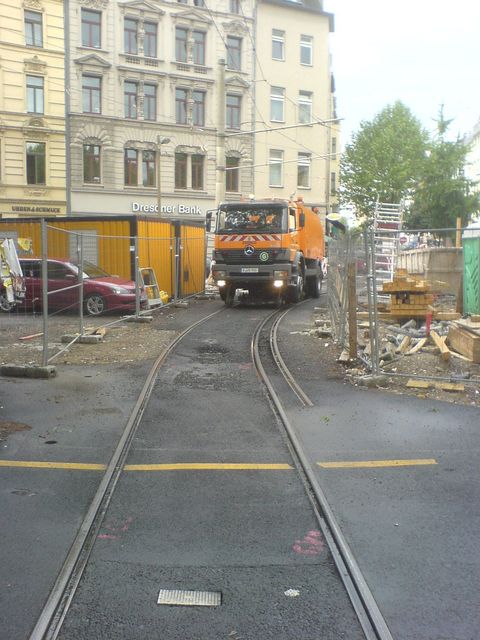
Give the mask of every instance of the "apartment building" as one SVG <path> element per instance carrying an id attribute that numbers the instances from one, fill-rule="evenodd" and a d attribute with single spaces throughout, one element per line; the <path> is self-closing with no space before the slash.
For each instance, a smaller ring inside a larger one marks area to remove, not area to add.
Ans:
<path id="1" fill-rule="evenodd" d="M 280 198 L 302 196 L 305 202 L 318 208 L 324 214 L 335 211 L 337 203 L 335 196 L 338 172 L 340 127 L 336 118 L 333 77 L 330 65 L 329 34 L 333 29 L 333 16 L 323 11 L 321 0 L 258 0 L 256 21 L 257 37 L 255 121 L 255 149 L 254 156 L 256 193 Z"/>
<path id="2" fill-rule="evenodd" d="M 73 214 L 107 214 L 157 213 L 180 215 L 202 215 L 215 206 L 216 190 L 218 126 L 220 109 L 225 109 L 227 131 L 241 134 L 225 140 L 226 170 L 225 188 L 229 198 L 252 192 L 252 136 L 240 133 L 251 129 L 253 57 L 249 36 L 253 31 L 253 0 L 224 0 L 212 3 L 201 0 L 174 2 L 158 0 L 139 0 L 113 2 L 105 0 L 70 0 L 69 92 L 70 96 L 69 115 L 71 162 L 71 205 Z M 219 78 L 223 67 L 225 92 L 219 96 Z"/>
<path id="3" fill-rule="evenodd" d="M 338 163 L 339 135 L 328 46 L 333 16 L 323 11 L 321 0 L 69 0 L 64 21 L 62 0 L 22 0 L 20 6 L 0 0 L 0 214 L 5 216 L 150 214 L 203 215 L 221 199 L 303 196 L 305 201 L 326 213 L 334 210 Z"/>
<path id="4" fill-rule="evenodd" d="M 50 215 L 66 215 L 65 147 L 64 18 L 62 0 L 24 0 L 16 2 L 0 0 L 0 217 L 26 217 Z"/>

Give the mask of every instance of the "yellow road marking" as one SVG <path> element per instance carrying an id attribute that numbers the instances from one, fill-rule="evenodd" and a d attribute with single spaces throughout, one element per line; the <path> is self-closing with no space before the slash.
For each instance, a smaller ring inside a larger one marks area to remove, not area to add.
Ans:
<path id="1" fill-rule="evenodd" d="M 174 464 L 157 464 L 135 465 L 125 465 L 125 471 L 161 471 L 184 470 L 286 470 L 294 468 L 288 464 L 273 464 L 251 463 L 176 463 Z"/>
<path id="2" fill-rule="evenodd" d="M 294 468 L 290 465 L 286 464 L 238 463 L 177 463 L 173 464 L 159 464 L 125 465 L 124 469 L 127 471 L 163 471 L 186 470 L 286 470 Z M 101 464 L 77 463 L 46 462 L 40 461 L 26 461 L 0 460 L 0 467 L 44 468 L 53 469 L 87 470 L 102 471 L 106 469 L 107 465 Z"/>
<path id="3" fill-rule="evenodd" d="M 63 469 L 78 470 L 105 470 L 107 465 L 101 464 L 79 463 L 46 462 L 42 461 L 24 461 L 0 460 L 0 467 L 12 467 L 35 468 Z"/>
<path id="4" fill-rule="evenodd" d="M 323 468 L 365 468 L 386 467 L 409 466 L 434 465 L 438 464 L 435 459 L 415 459 L 410 460 L 388 460 L 366 461 L 350 461 L 328 462 L 317 462 L 318 465 Z"/>

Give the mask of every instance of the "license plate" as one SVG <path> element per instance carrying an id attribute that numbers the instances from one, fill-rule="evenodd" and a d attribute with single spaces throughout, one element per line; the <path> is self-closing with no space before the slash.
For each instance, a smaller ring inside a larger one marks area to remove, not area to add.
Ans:
<path id="1" fill-rule="evenodd" d="M 242 267 L 241 270 L 242 273 L 258 273 L 259 271 L 258 267 Z"/>

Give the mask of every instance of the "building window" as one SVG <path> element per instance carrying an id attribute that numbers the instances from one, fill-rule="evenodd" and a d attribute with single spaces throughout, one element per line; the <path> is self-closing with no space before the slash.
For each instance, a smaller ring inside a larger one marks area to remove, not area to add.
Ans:
<path id="1" fill-rule="evenodd" d="M 137 150 L 133 149 L 124 149 L 124 184 L 127 186 L 136 186 L 138 178 L 138 154 Z"/>
<path id="2" fill-rule="evenodd" d="M 26 79 L 27 97 L 27 109 L 28 113 L 44 114 L 44 78 L 42 77 L 27 75 Z"/>
<path id="3" fill-rule="evenodd" d="M 142 153 L 142 164 L 143 186 L 146 187 L 154 187 L 156 183 L 156 156 L 154 151 L 150 150 L 144 150 Z"/>
<path id="4" fill-rule="evenodd" d="M 241 70 L 241 46 L 242 42 L 241 38 L 227 36 L 227 68 L 234 70 Z"/>
<path id="5" fill-rule="evenodd" d="M 42 185 L 46 184 L 46 144 L 42 143 L 26 142 L 26 162 L 27 184 L 36 185 Z"/>
<path id="6" fill-rule="evenodd" d="M 307 153 L 298 153 L 298 173 L 297 186 L 304 188 L 310 188 L 310 181 L 311 159 L 311 154 Z"/>
<path id="7" fill-rule="evenodd" d="M 272 59 L 284 61 L 285 57 L 284 47 L 285 45 L 285 32 L 277 29 L 272 29 Z"/>
<path id="8" fill-rule="evenodd" d="M 138 85 L 134 82 L 126 81 L 124 84 L 124 96 L 125 118 L 130 118 L 137 119 L 137 103 Z"/>
<path id="9" fill-rule="evenodd" d="M 298 104 L 299 108 L 299 123 L 312 123 L 312 93 L 310 92 L 300 91 Z"/>
<path id="10" fill-rule="evenodd" d="M 226 128 L 231 129 L 240 129 L 241 96 L 229 94 L 227 94 L 226 99 Z"/>
<path id="11" fill-rule="evenodd" d="M 230 0 L 230 13 L 237 14 L 237 15 L 240 14 L 240 8 L 241 10 L 240 4 L 240 0 Z"/>
<path id="12" fill-rule="evenodd" d="M 205 66 L 206 33 L 199 31 L 193 31 L 193 60 L 194 64 Z"/>
<path id="13" fill-rule="evenodd" d="M 313 38 L 309 36 L 301 35 L 300 52 L 300 60 L 301 64 L 312 66 Z"/>
<path id="14" fill-rule="evenodd" d="M 228 156 L 226 158 L 226 192 L 239 192 L 239 169 L 240 159 L 236 157 Z"/>
<path id="15" fill-rule="evenodd" d="M 192 180 L 192 190 L 203 190 L 204 186 L 204 156 L 196 154 L 191 156 Z"/>
<path id="16" fill-rule="evenodd" d="M 205 92 L 201 91 L 193 91 L 192 98 L 193 96 L 193 125 L 203 127 L 205 124 Z"/>
<path id="17" fill-rule="evenodd" d="M 177 27 L 175 34 L 175 58 L 177 62 L 181 62 L 183 63 L 187 62 L 187 30 L 183 28 Z"/>
<path id="18" fill-rule="evenodd" d="M 269 186 L 276 187 L 281 187 L 283 183 L 283 151 L 271 149 L 269 156 Z"/>
<path id="19" fill-rule="evenodd" d="M 275 121 L 284 122 L 284 108 L 285 98 L 284 94 L 285 92 L 284 88 L 276 87 L 271 87 L 271 107 L 270 120 Z"/>
<path id="20" fill-rule="evenodd" d="M 84 179 L 84 183 L 91 184 L 98 184 L 101 182 L 100 169 L 100 145 L 88 144 L 83 146 L 83 157 Z"/>
<path id="21" fill-rule="evenodd" d="M 25 36 L 26 46 L 43 47 L 42 14 L 32 11 L 25 11 L 24 16 Z"/>
<path id="22" fill-rule="evenodd" d="M 124 23 L 124 45 L 125 53 L 127 54 L 138 55 L 138 47 L 137 28 L 138 26 L 137 21 L 129 18 L 125 18 Z"/>
<path id="23" fill-rule="evenodd" d="M 157 91 L 156 85 L 144 84 L 144 92 L 143 115 L 145 120 L 154 121 L 156 120 L 156 105 L 157 99 L 156 95 Z"/>
<path id="24" fill-rule="evenodd" d="M 178 124 L 187 124 L 187 90 L 183 89 L 176 89 L 176 98 L 175 96 L 176 104 L 175 104 L 176 122 Z"/>
<path id="25" fill-rule="evenodd" d="M 336 196 L 336 174 L 335 172 L 331 172 L 330 179 L 330 194 L 334 196 L 335 194 Z"/>
<path id="26" fill-rule="evenodd" d="M 97 48 L 101 48 L 101 13 L 87 9 L 81 9 L 81 22 L 82 46 L 86 47 Z"/>
<path id="27" fill-rule="evenodd" d="M 205 7 L 204 0 L 193 0 L 193 2 L 194 6 L 199 7 Z"/>
<path id="28" fill-rule="evenodd" d="M 157 57 L 157 24 L 153 23 L 145 22 L 144 25 L 145 36 L 144 37 L 144 56 L 153 58 Z"/>
<path id="29" fill-rule="evenodd" d="M 187 154 L 181 153 L 175 153 L 175 189 L 187 189 L 187 162 L 188 158 Z"/>
<path id="30" fill-rule="evenodd" d="M 88 113 L 101 114 L 101 78 L 96 76 L 90 76 L 84 75 L 82 78 L 82 92 L 83 112 Z"/>
<path id="31" fill-rule="evenodd" d="M 331 144 L 331 152 L 333 156 L 334 160 L 335 159 L 337 152 L 337 139 L 336 137 L 332 137 Z"/>

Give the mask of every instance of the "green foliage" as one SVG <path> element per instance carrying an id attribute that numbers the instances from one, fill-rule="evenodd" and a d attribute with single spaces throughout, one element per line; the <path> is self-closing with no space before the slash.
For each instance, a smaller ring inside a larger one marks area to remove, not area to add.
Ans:
<path id="1" fill-rule="evenodd" d="M 471 190 L 475 184 L 464 176 L 464 169 L 469 148 L 459 139 L 452 142 L 445 139 L 451 121 L 445 119 L 442 107 L 437 121 L 437 132 L 428 146 L 427 156 L 417 181 L 412 205 L 406 215 L 406 225 L 411 228 L 455 228 L 457 217 L 462 219 L 462 226 L 467 224 L 472 213 L 479 209 L 479 196 Z"/>
<path id="2" fill-rule="evenodd" d="M 359 131 L 353 135 L 351 144 L 347 145 L 341 161 L 340 172 L 340 200 L 342 205 L 354 205 L 359 219 L 370 218 L 373 214 L 377 197 L 380 202 L 397 203 L 401 201 L 411 192 L 423 164 L 429 136 L 422 128 L 420 123 L 403 103 L 398 101 L 394 104 L 386 107 L 370 122 L 362 122 Z"/>

